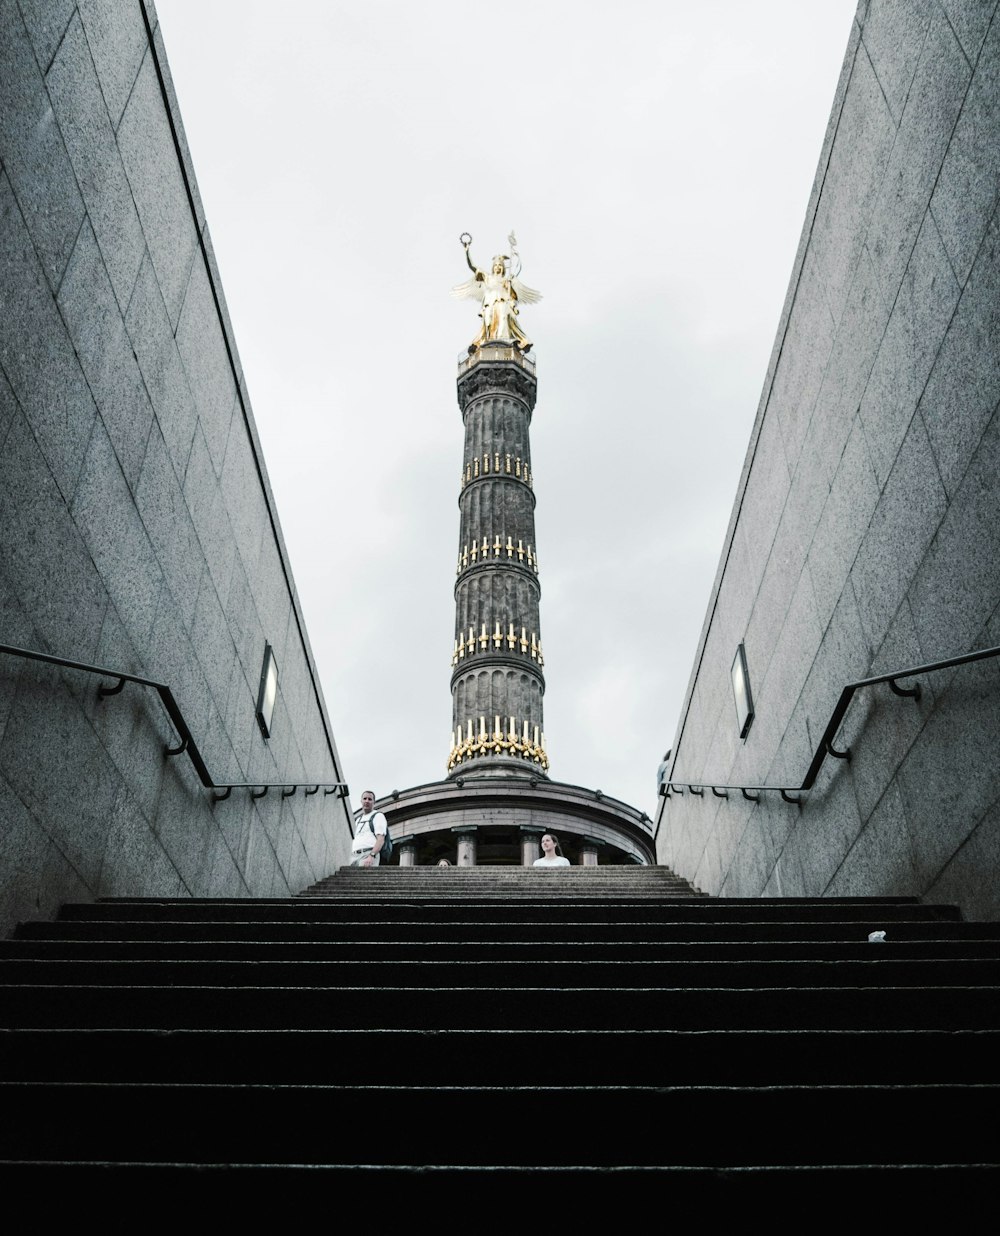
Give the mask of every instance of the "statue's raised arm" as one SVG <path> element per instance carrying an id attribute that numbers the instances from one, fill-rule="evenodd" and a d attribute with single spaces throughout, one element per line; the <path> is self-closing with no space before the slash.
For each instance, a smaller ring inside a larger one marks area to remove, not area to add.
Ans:
<path id="1" fill-rule="evenodd" d="M 469 346 L 470 353 L 489 341 L 510 342 L 522 352 L 528 352 L 533 345 L 518 324 L 518 301 L 528 304 L 537 303 L 541 298 L 541 294 L 522 283 L 518 277 L 521 265 L 513 231 L 508 237 L 512 254 L 495 254 L 489 271 L 483 271 L 475 265 L 469 252 L 472 238 L 470 234 L 464 232 L 460 239 L 472 277 L 452 289 L 452 294 L 459 298 L 476 298 L 480 303 L 482 325 L 477 336 Z"/>

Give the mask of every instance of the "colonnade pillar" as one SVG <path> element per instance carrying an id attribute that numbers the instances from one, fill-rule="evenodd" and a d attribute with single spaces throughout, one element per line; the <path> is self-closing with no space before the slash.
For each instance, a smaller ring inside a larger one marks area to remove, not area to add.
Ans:
<path id="1" fill-rule="evenodd" d="M 451 831 L 457 835 L 457 865 L 460 867 L 475 866 L 477 861 L 477 830 L 474 826 L 467 828 L 456 828 Z"/>

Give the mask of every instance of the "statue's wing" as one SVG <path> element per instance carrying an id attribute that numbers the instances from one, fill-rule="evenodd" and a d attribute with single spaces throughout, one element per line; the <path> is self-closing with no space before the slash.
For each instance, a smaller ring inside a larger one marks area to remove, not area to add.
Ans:
<path id="1" fill-rule="evenodd" d="M 460 284 L 455 286 L 451 290 L 452 295 L 459 299 L 465 299 L 469 298 L 474 299 L 481 303 L 483 299 L 483 295 L 484 287 L 483 283 L 474 276 Z"/>
<path id="2" fill-rule="evenodd" d="M 539 302 L 542 298 L 542 294 L 526 285 L 518 278 L 512 279 L 512 286 L 515 292 L 519 302 L 526 304 L 533 304 Z"/>

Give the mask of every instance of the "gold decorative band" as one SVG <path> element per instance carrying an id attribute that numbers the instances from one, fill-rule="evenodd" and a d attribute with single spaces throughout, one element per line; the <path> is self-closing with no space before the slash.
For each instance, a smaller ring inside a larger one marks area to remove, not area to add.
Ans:
<path id="1" fill-rule="evenodd" d="M 529 543 L 526 548 L 520 538 L 515 545 L 511 536 L 507 537 L 505 545 L 498 533 L 491 542 L 488 536 L 483 537 L 481 544 L 475 540 L 469 545 L 463 546 L 463 552 L 459 557 L 456 572 L 458 574 L 472 564 L 489 560 L 515 560 L 526 565 L 537 574 L 538 570 L 538 556 Z"/>
<path id="2" fill-rule="evenodd" d="M 512 457 L 510 453 L 486 452 L 481 456 L 477 456 L 467 462 L 461 478 L 462 489 L 473 480 L 481 476 L 494 475 L 510 476 L 527 484 L 529 488 L 533 488 L 533 481 L 527 460 L 522 463 L 521 457 Z"/>
<path id="3" fill-rule="evenodd" d="M 449 771 L 464 762 L 488 756 L 500 755 L 519 758 L 532 762 L 547 771 L 550 766 L 545 747 L 545 740 L 537 725 L 531 727 L 526 719 L 518 726 L 516 718 L 512 717 L 504 719 L 508 722 L 506 730 L 501 726 L 501 717 L 495 716 L 492 732 L 487 730 L 485 717 L 480 716 L 477 733 L 472 719 L 468 719 L 466 733 L 460 725 L 452 734 L 452 744 L 447 766 Z"/>
<path id="4" fill-rule="evenodd" d="M 468 635 L 463 631 L 455 641 L 451 661 L 453 667 L 466 657 L 471 657 L 477 653 L 496 652 L 502 650 L 510 652 L 517 652 L 537 662 L 540 667 L 544 665 L 541 641 L 533 631 L 528 637 L 526 628 L 522 626 L 520 637 L 515 636 L 513 621 L 508 623 L 506 632 L 502 631 L 500 621 L 496 620 L 492 634 L 488 633 L 487 623 L 483 622 L 478 637 L 473 626 L 468 627 Z"/>

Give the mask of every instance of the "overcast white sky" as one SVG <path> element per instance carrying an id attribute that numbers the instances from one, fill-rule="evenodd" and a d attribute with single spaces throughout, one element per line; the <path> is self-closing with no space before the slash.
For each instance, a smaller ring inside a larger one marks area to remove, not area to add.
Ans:
<path id="1" fill-rule="evenodd" d="M 478 328 L 474 303 L 449 296 L 467 274 L 458 234 L 471 232 L 473 257 L 484 263 L 516 230 L 526 282 L 545 296 L 520 317 L 536 348 L 539 396 L 531 431 L 546 685 L 545 726 L 552 778 L 599 789 L 654 814 L 656 767 L 675 732 L 819 157 L 857 0 L 521 0 L 490 6 L 443 0 L 155 0 L 280 519 L 353 805 L 368 785 L 380 794 L 444 777 L 451 725 L 450 676 L 463 435 L 455 394 L 456 359 Z"/>

